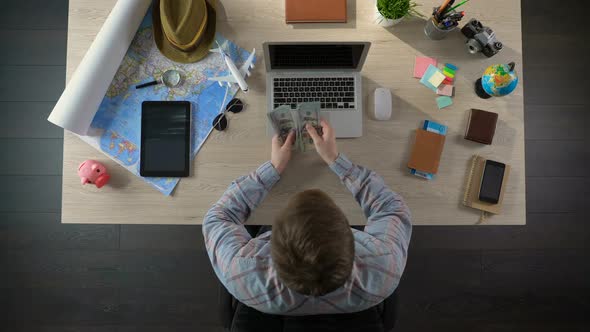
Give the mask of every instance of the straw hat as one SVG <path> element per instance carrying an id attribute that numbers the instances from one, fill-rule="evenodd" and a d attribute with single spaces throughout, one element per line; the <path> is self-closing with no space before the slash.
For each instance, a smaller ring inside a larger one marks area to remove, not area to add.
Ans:
<path id="1" fill-rule="evenodd" d="M 153 7 L 153 33 L 156 44 L 161 53 L 168 58 L 176 62 L 185 63 L 190 63 L 199 61 L 207 55 L 211 46 L 215 39 L 216 14 L 214 6 L 214 0 L 156 0 Z"/>

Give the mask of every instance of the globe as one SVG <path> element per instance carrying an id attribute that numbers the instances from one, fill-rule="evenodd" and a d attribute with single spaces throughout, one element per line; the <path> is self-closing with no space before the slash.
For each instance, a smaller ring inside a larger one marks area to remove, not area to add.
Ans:
<path id="1" fill-rule="evenodd" d="M 508 64 L 498 64 L 488 67 L 484 72 L 481 79 L 476 82 L 476 93 L 482 98 L 499 97 L 507 95 L 514 91 L 518 83 L 518 77 L 514 70 L 515 64 L 512 62 Z"/>

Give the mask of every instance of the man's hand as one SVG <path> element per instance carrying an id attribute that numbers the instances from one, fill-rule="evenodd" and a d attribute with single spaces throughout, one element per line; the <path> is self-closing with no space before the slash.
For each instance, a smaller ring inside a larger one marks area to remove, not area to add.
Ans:
<path id="1" fill-rule="evenodd" d="M 274 135 L 272 140 L 271 163 L 280 175 L 284 171 L 291 157 L 291 152 L 292 148 L 295 138 L 295 132 L 291 131 L 287 137 L 285 142 L 282 145 L 278 135 Z"/>
<path id="2" fill-rule="evenodd" d="M 316 150 L 322 159 L 329 165 L 333 163 L 337 158 L 339 153 L 337 147 L 335 138 L 335 134 L 333 129 L 326 121 L 322 119 L 320 123 L 323 130 L 323 136 L 319 135 L 314 127 L 308 123 L 306 126 L 306 128 L 313 140 Z"/>

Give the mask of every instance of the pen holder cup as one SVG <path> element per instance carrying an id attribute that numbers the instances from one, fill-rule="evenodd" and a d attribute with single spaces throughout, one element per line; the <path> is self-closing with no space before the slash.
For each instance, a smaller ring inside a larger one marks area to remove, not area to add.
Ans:
<path id="1" fill-rule="evenodd" d="M 430 38 L 432 40 L 441 40 L 445 38 L 448 33 L 456 29 L 457 27 L 455 26 L 449 29 L 443 29 L 439 28 L 435 22 L 435 20 L 432 16 L 427 22 L 424 28 L 424 32 L 426 36 Z"/>

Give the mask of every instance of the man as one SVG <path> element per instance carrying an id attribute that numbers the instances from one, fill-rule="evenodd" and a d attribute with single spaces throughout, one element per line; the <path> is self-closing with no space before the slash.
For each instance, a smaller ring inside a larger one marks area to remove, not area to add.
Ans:
<path id="1" fill-rule="evenodd" d="M 391 191 L 376 173 L 353 164 L 342 154 L 338 153 L 334 131 L 326 122 L 322 120 L 323 136 L 319 136 L 312 126 L 307 127 L 319 155 L 350 191 L 368 219 L 364 232 L 351 229 L 343 213 L 327 195 L 319 190 L 309 190 L 294 195 L 273 223 L 273 230 L 251 238 L 244 225 L 250 214 L 262 201 L 285 170 L 291 156 L 291 147 L 296 136 L 292 131 L 282 145 L 277 136 L 273 137 L 271 159 L 249 175 L 235 180 L 204 218 L 203 228 L 206 247 L 216 275 L 235 298 L 246 305 L 265 313 L 288 315 L 301 315 L 358 312 L 379 304 L 396 289 L 405 266 L 411 233 L 410 213 L 401 196 Z"/>

